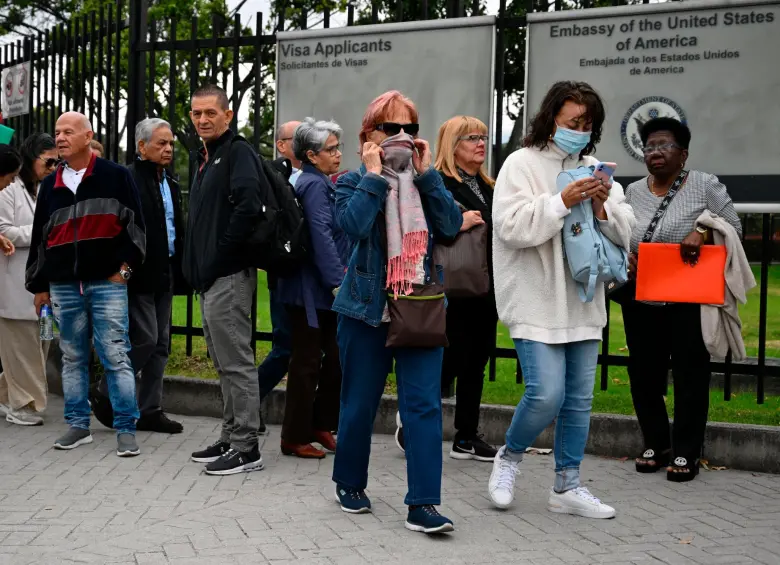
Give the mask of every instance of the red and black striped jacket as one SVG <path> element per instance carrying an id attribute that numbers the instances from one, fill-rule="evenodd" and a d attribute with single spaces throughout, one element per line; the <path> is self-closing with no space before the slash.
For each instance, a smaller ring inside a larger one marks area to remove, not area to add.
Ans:
<path id="1" fill-rule="evenodd" d="M 38 194 L 26 274 L 26 288 L 30 293 L 48 292 L 50 283 L 99 280 L 106 279 L 118 272 L 123 262 L 134 268 L 143 262 L 145 251 L 145 231 L 138 190 L 129 171 L 120 165 L 93 156 L 89 164 L 75 195 L 62 180 L 63 164 L 43 181 Z"/>

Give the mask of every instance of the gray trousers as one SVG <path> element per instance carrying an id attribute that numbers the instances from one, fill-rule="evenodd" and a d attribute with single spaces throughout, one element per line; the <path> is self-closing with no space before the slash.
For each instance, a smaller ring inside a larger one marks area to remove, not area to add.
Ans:
<path id="1" fill-rule="evenodd" d="M 253 298 L 257 285 L 257 272 L 252 268 L 217 280 L 200 298 L 203 328 L 207 346 L 220 380 L 223 399 L 223 420 L 221 441 L 230 443 L 232 448 L 244 452 L 253 450 L 258 442 L 259 413 L 260 401 L 254 355 L 251 344 L 253 330 L 251 316 Z"/>
<path id="2" fill-rule="evenodd" d="M 163 293 L 133 294 L 129 295 L 129 334 L 131 345 L 129 357 L 136 375 L 140 374 L 140 381 L 138 385 L 138 406 L 141 417 L 162 410 L 163 378 L 169 354 L 170 321 L 173 297 L 172 291 Z M 107 395 L 106 379 L 102 379 L 99 388 L 102 394 Z"/>

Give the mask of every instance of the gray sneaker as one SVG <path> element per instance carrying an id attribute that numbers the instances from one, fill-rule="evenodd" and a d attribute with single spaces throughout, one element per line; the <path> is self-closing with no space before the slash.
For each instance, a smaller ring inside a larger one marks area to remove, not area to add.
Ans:
<path id="1" fill-rule="evenodd" d="M 117 455 L 120 457 L 132 457 L 140 454 L 140 450 L 136 442 L 135 435 L 128 433 L 120 433 L 117 438 Z"/>
<path id="2" fill-rule="evenodd" d="M 71 427 L 66 434 L 55 441 L 54 445 L 55 449 L 70 450 L 82 445 L 92 443 L 93 440 L 90 431 L 86 429 Z"/>
<path id="3" fill-rule="evenodd" d="M 6 417 L 6 421 L 17 425 L 28 426 L 34 426 L 43 425 L 43 418 L 38 414 L 29 408 L 25 407 L 16 410 L 12 410 L 7 413 Z"/>
<path id="4" fill-rule="evenodd" d="M 4 404 L 0 403 L 0 417 L 6 417 L 7 415 L 11 410 L 9 406 Z"/>

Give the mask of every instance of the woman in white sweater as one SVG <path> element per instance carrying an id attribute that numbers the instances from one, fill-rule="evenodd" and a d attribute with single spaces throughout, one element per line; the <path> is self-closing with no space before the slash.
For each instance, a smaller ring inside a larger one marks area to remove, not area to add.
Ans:
<path id="1" fill-rule="evenodd" d="M 47 387 L 45 371 L 45 360 L 50 342 L 40 341 L 39 326 L 32 295 L 25 288 L 25 268 L 29 252 L 37 193 L 41 181 L 55 169 L 59 159 L 53 138 L 47 134 L 32 134 L 22 144 L 22 167 L 15 179 L 0 195 L 0 234 L 12 242 L 16 250 L 13 255 L 0 259 L 0 352 L 4 371 L 0 376 L 0 415 L 13 424 L 29 426 L 44 424 L 41 415 L 47 405 Z"/>
<path id="2" fill-rule="evenodd" d="M 532 122 L 523 148 L 509 156 L 501 169 L 495 187 L 493 206 L 493 247 L 495 287 L 499 318 L 509 329 L 519 357 L 525 381 L 525 393 L 518 406 L 503 446 L 496 456 L 488 489 L 495 505 L 506 509 L 513 500 L 515 479 L 525 451 L 551 422 L 557 419 L 554 448 L 556 478 L 547 503 L 550 511 L 596 518 L 612 518 L 616 511 L 601 502 L 580 484 L 579 469 L 588 435 L 594 382 L 602 330 L 606 324 L 605 295 L 601 286 L 592 302 L 582 303 L 565 261 L 561 230 L 572 205 L 589 201 L 603 233 L 613 242 L 627 249 L 635 219 L 619 184 L 612 185 L 590 178 L 571 183 L 558 195 L 555 182 L 559 171 L 597 163 L 591 155 L 600 139 L 605 112 L 600 96 L 588 85 L 580 82 L 559 82 L 552 86 Z"/>

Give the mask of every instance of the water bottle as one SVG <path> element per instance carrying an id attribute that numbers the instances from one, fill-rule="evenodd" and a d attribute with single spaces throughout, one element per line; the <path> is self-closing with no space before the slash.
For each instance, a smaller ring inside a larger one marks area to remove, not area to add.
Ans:
<path id="1" fill-rule="evenodd" d="M 40 331 L 40 339 L 43 341 L 49 341 L 54 339 L 53 327 L 54 321 L 52 312 L 50 306 L 45 304 L 41 306 L 39 323 Z"/>

